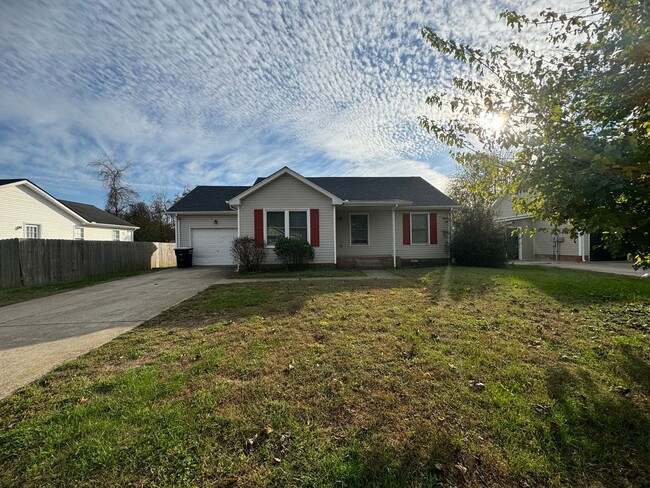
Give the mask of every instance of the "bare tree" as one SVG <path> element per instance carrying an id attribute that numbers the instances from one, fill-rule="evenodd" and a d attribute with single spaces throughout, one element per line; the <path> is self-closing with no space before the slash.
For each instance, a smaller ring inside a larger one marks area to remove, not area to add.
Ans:
<path id="1" fill-rule="evenodd" d="M 125 182 L 125 176 L 130 167 L 129 162 L 121 165 L 116 159 L 107 154 L 103 154 L 100 158 L 87 164 L 89 167 L 94 169 L 107 192 L 105 209 L 110 213 L 117 216 L 123 216 L 129 205 L 133 203 L 138 194 L 132 187 Z"/>

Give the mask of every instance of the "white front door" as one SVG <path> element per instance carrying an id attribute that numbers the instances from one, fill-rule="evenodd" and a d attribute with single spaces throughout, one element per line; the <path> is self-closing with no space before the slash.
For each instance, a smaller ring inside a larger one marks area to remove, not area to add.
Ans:
<path id="1" fill-rule="evenodd" d="M 191 247 L 193 247 L 193 265 L 232 265 L 233 261 L 230 250 L 233 239 L 237 237 L 237 228 L 203 229 L 191 229 Z"/>

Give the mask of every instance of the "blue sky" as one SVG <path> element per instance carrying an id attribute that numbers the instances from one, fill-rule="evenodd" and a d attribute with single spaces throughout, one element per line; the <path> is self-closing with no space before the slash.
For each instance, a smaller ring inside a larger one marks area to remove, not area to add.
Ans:
<path id="1" fill-rule="evenodd" d="M 417 127 L 417 115 L 436 115 L 423 103 L 427 93 L 448 88 L 453 76 L 462 74 L 461 68 L 438 58 L 422 41 L 419 32 L 425 24 L 449 36 L 483 46 L 495 42 L 504 43 L 514 38 L 497 15 L 507 9 L 538 13 L 548 2 L 478 0 L 466 1 L 322 1 L 252 2 L 228 1 L 64 1 L 3 0 L 0 4 L 0 178 L 27 177 L 55 196 L 103 206 L 104 192 L 87 164 L 105 151 L 133 165 L 127 179 L 144 198 L 162 189 L 171 195 L 196 184 L 247 184 L 286 165 L 307 176 L 352 175 L 419 175 L 442 188 L 454 168 L 447 149 Z M 541 36 L 531 32 L 528 43 L 543 45 Z"/>

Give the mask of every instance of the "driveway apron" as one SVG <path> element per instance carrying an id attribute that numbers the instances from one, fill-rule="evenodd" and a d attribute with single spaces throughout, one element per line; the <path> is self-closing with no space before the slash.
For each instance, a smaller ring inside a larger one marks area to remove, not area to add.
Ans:
<path id="1" fill-rule="evenodd" d="M 10 305 L 0 308 L 0 398 L 37 379 L 54 368 L 91 350 L 109 341 L 224 278 L 226 271 L 213 267 L 196 267 L 188 269 L 168 269 L 95 285 L 72 291 Z"/>

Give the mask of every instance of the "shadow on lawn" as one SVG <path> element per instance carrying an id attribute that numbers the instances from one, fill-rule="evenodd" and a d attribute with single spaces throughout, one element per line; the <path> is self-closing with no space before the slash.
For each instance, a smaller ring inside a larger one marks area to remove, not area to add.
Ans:
<path id="1" fill-rule="evenodd" d="M 155 318 L 142 325 L 146 327 L 192 327 L 204 325 L 222 320 L 234 320 L 256 316 L 268 318 L 276 316 L 294 314 L 309 306 L 310 302 L 318 296 L 365 292 L 372 294 L 378 290 L 382 291 L 400 288 L 404 289 L 413 288 L 416 284 L 408 280 L 326 281 L 311 282 L 306 280 L 294 282 L 276 282 L 268 283 L 262 282 L 220 285 L 214 285 L 195 296 L 164 312 Z"/>
<path id="2" fill-rule="evenodd" d="M 586 372 L 575 372 L 566 367 L 559 367 L 548 372 L 547 385 L 549 396 L 556 402 L 550 421 L 548 455 L 558 473 L 562 472 L 571 486 L 588 485 L 597 482 L 606 486 L 650 486 L 650 477 L 646 468 L 650 463 L 650 423 L 647 412 L 635 405 L 625 392 L 605 390 L 597 386 Z M 639 366 L 633 358 L 634 368 Z"/>

